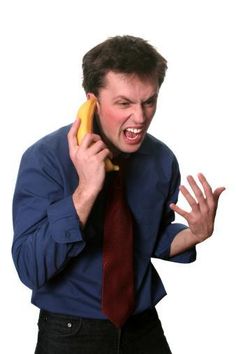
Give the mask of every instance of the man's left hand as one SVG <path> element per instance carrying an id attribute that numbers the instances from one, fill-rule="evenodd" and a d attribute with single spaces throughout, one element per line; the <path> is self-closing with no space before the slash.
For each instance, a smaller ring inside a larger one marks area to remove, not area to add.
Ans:
<path id="1" fill-rule="evenodd" d="M 199 186 L 195 180 L 192 176 L 188 176 L 187 179 L 191 188 L 193 193 L 191 194 L 187 188 L 183 185 L 180 186 L 180 190 L 183 195 L 189 204 L 191 208 L 190 212 L 184 210 L 175 204 L 174 203 L 170 204 L 170 208 L 178 214 L 185 218 L 187 222 L 193 236 L 196 237 L 196 244 L 203 241 L 212 235 L 214 228 L 214 223 L 218 204 L 219 198 L 221 194 L 225 189 L 224 187 L 220 187 L 212 191 L 212 189 L 205 177 L 202 173 L 198 173 L 198 178 L 202 186 L 202 190 Z"/>

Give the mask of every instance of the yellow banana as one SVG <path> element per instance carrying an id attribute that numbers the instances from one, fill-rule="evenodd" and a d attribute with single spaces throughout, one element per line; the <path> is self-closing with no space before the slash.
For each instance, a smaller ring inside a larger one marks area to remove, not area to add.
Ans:
<path id="1" fill-rule="evenodd" d="M 77 133 L 77 139 L 79 145 L 86 133 L 91 133 L 93 128 L 93 119 L 96 107 L 96 102 L 98 101 L 94 98 L 90 98 L 80 106 L 80 107 L 77 114 L 77 119 L 80 119 L 80 126 Z M 107 158 L 105 161 L 105 169 L 107 172 L 112 171 L 117 171 L 119 170 L 119 166 L 113 164 L 110 159 Z"/>
<path id="2" fill-rule="evenodd" d="M 80 107 L 77 114 L 77 120 L 79 117 L 80 121 L 80 125 L 77 134 L 77 139 L 79 145 L 86 134 L 87 133 L 92 133 L 93 123 L 93 118 L 96 107 L 96 99 L 94 98 L 90 98 L 80 106 Z"/>

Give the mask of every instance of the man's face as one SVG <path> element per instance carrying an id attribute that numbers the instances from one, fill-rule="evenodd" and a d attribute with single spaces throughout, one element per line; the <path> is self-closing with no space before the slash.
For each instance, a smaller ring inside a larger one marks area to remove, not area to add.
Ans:
<path id="1" fill-rule="evenodd" d="M 99 118 L 99 122 L 102 132 L 102 137 L 113 153 L 117 150 L 128 153 L 134 152 L 138 150 L 143 140 L 154 115 L 156 109 L 156 105 L 159 88 L 157 82 L 151 79 L 141 79 L 137 76 L 111 72 L 107 73 L 105 83 L 105 87 L 100 89 L 98 97 L 97 111 Z"/>

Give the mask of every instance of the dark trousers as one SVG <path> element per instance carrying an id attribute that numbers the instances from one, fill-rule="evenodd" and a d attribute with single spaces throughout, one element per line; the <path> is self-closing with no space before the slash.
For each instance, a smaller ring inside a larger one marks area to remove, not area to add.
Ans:
<path id="1" fill-rule="evenodd" d="M 106 320 L 87 319 L 70 316 L 59 315 L 41 311 L 38 324 L 39 327 L 38 340 L 35 354 L 171 354 L 171 352 L 163 332 L 162 326 L 155 309 L 152 309 L 131 317 L 121 329 L 116 328 L 110 321 Z"/>

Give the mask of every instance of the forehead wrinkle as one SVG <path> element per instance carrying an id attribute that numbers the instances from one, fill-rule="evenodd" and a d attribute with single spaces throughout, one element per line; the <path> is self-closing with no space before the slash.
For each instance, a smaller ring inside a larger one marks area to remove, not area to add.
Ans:
<path id="1" fill-rule="evenodd" d="M 158 94 L 159 89 L 157 81 L 149 78 L 144 79 L 135 74 L 116 73 L 111 71 L 107 73 L 106 78 L 105 84 L 100 92 L 108 90 L 113 95 L 112 100 L 120 99 L 124 99 L 133 102 L 144 102 Z"/>
<path id="2" fill-rule="evenodd" d="M 113 101 L 119 100 L 119 99 L 127 101 L 133 103 L 137 102 L 137 100 L 133 99 L 130 97 L 123 95 L 118 95 L 113 98 Z M 143 104 L 144 103 L 150 100 L 151 99 L 156 99 L 158 95 L 158 93 L 156 90 L 155 92 L 146 98 L 138 101 L 139 102 Z"/>

